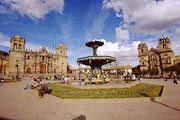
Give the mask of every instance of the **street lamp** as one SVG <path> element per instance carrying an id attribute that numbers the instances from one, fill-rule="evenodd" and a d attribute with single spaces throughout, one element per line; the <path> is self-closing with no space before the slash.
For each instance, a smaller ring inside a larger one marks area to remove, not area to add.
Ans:
<path id="1" fill-rule="evenodd" d="M 65 63 L 62 63 L 61 68 L 61 76 L 63 73 L 63 64 Z"/>
<path id="2" fill-rule="evenodd" d="M 79 70 L 79 78 L 80 84 L 81 86 L 81 82 L 80 75 L 81 74 L 80 67 L 80 62 L 78 62 Z"/>
<path id="3" fill-rule="evenodd" d="M 16 66 L 17 72 L 16 78 L 18 81 L 18 67 L 19 65 L 17 60 L 16 62 Z"/>

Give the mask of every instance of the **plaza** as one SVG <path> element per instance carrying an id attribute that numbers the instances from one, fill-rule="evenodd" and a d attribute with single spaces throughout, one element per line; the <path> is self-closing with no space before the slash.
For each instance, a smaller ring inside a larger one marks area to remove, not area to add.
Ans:
<path id="1" fill-rule="evenodd" d="M 30 82 L 29 78 L 25 78 L 22 82 L 0 83 L 0 92 L 1 90 L 0 99 L 1 97 L 0 105 L 1 109 L 0 116 L 1 119 L 15 119 L 32 120 L 30 119 L 39 120 L 51 120 L 49 119 L 57 120 L 61 119 L 66 120 L 72 120 L 76 118 L 81 117 L 85 120 L 98 120 L 102 119 L 107 120 L 117 120 L 121 119 L 126 120 L 137 120 L 141 119 L 152 120 L 179 120 L 180 116 L 180 98 L 179 91 L 180 93 L 180 88 L 178 84 L 174 84 L 172 80 L 164 81 L 164 79 L 145 79 L 140 82 L 151 84 L 163 85 L 164 89 L 161 97 L 157 97 L 154 101 L 151 101 L 149 97 L 147 98 L 133 98 L 111 99 L 61 99 L 51 95 L 47 95 L 42 99 L 37 98 L 37 91 L 33 90 L 23 90 L 23 88 L 26 84 Z M 122 86 L 126 86 L 126 84 L 119 84 Z"/>
<path id="2" fill-rule="evenodd" d="M 0 120 L 180 120 L 180 19 L 180 0 L 0 0 L 0 101 Z"/>

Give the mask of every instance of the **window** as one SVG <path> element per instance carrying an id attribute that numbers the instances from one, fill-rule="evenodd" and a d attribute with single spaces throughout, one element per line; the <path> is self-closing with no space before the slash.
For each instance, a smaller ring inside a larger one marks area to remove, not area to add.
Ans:
<path id="1" fill-rule="evenodd" d="M 15 42 L 14 46 L 14 49 L 17 49 L 17 44 Z"/>
<path id="2" fill-rule="evenodd" d="M 163 44 L 163 48 L 167 48 L 167 45 L 165 44 Z"/>
<path id="3" fill-rule="evenodd" d="M 23 49 L 22 48 L 22 45 L 20 43 L 19 45 L 19 50 Z"/>
<path id="4" fill-rule="evenodd" d="M 28 56 L 27 58 L 29 61 L 30 57 L 30 56 Z"/>
<path id="5" fill-rule="evenodd" d="M 43 55 L 42 58 L 43 62 L 45 58 Z"/>
<path id="6" fill-rule="evenodd" d="M 141 49 L 142 54 L 143 53 L 143 49 Z"/>
<path id="7" fill-rule="evenodd" d="M 61 56 L 63 53 L 63 51 L 61 49 L 60 52 Z"/>

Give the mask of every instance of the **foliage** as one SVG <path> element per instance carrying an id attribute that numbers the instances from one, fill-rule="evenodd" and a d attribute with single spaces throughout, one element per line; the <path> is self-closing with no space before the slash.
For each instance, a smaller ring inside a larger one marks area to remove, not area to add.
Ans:
<path id="1" fill-rule="evenodd" d="M 166 68 L 163 70 L 166 72 L 174 72 L 174 71 L 178 74 L 180 74 L 180 63 L 178 63 L 174 65 Z"/>
<path id="2" fill-rule="evenodd" d="M 139 76 L 141 73 L 140 69 L 140 65 L 137 66 L 133 68 L 132 69 L 132 73 L 137 76 Z"/>
<path id="3" fill-rule="evenodd" d="M 158 69 L 150 69 L 149 71 L 150 75 L 158 75 Z"/>
<path id="4" fill-rule="evenodd" d="M 145 75 L 149 73 L 149 70 L 143 70 L 141 73 L 143 74 L 141 75 Z"/>
<path id="5" fill-rule="evenodd" d="M 106 88 L 98 89 L 84 89 L 76 88 L 68 86 L 62 86 L 56 83 L 52 84 L 50 84 L 48 85 L 48 89 L 52 89 L 52 90 L 51 94 L 58 97 L 65 99 L 96 99 L 113 98 L 127 98 L 144 97 L 149 97 L 153 96 L 155 97 L 159 96 L 160 92 L 162 88 L 162 86 L 146 84 L 142 83 L 138 84 L 135 86 L 128 88 L 110 88 L 104 89 Z"/>

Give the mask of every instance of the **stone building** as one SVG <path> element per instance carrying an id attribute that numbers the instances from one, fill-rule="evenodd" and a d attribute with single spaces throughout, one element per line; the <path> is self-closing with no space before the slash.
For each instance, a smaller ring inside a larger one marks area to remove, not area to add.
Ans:
<path id="1" fill-rule="evenodd" d="M 8 70 L 9 67 L 9 63 L 8 65 L 9 61 L 9 56 L 8 58 L 9 54 L 3 51 L 0 51 L 0 74 L 3 75 L 7 73 L 8 73 L 9 68 Z"/>
<path id="2" fill-rule="evenodd" d="M 26 40 L 19 35 L 17 33 L 17 35 L 12 37 L 10 41 L 10 49 L 8 57 L 8 63 L 9 68 L 7 73 L 8 73 L 11 75 L 18 75 L 41 74 L 45 75 L 54 74 L 61 74 L 66 75 L 67 73 L 67 49 L 64 45 L 60 44 L 56 47 L 55 53 L 48 52 L 45 47 L 43 47 L 37 51 L 29 50 L 25 49 L 26 41 Z"/>
<path id="3" fill-rule="evenodd" d="M 163 71 L 164 69 L 177 63 L 180 62 L 179 56 L 174 56 L 174 53 L 171 47 L 171 43 L 168 37 L 166 36 L 162 36 L 159 40 L 159 42 L 157 48 L 150 48 L 150 50 L 148 50 L 146 43 L 142 42 L 138 45 L 138 54 L 140 66 L 140 70 L 143 71 L 153 70 L 157 70 L 159 75 L 163 75 Z"/>

